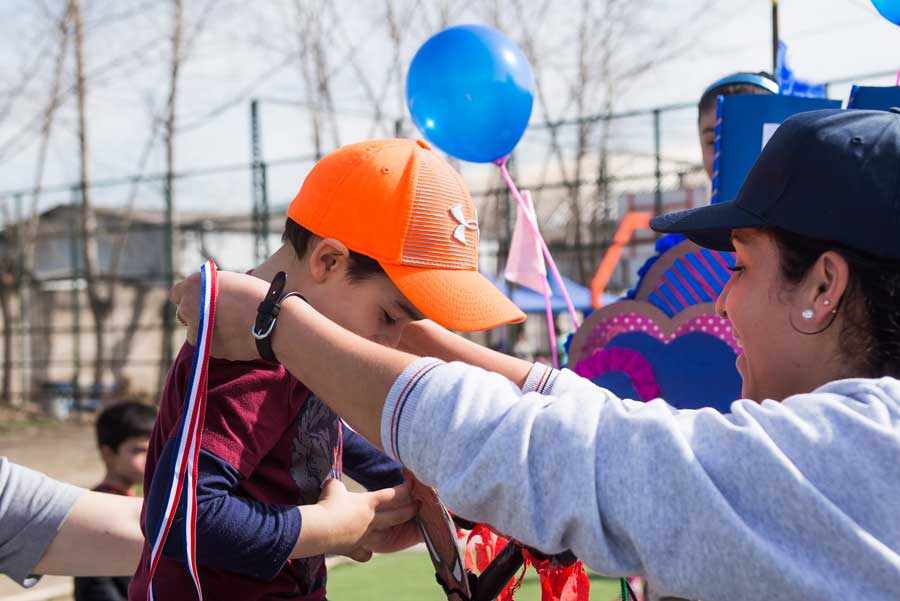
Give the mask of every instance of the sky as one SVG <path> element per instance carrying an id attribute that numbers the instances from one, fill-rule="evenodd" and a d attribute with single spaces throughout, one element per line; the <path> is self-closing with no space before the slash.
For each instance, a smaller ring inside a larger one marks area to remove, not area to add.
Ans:
<path id="1" fill-rule="evenodd" d="M 182 129 L 176 144 L 177 171 L 206 170 L 217 166 L 246 164 L 250 157 L 249 97 L 261 97 L 262 153 L 273 163 L 269 172 L 270 204 L 283 205 L 294 195 L 311 163 L 286 160 L 313 155 L 308 109 L 275 103 L 273 99 L 298 99 L 304 95 L 300 67 L 284 58 L 296 42 L 298 25 L 284 2 L 257 2 L 253 12 L 236 0 L 187 1 L 186 20 L 190 32 L 203 23 L 183 70 L 177 101 Z M 683 37 L 685 50 L 675 58 L 661 63 L 615 94 L 614 110 L 622 111 L 695 101 L 708 83 L 734 70 L 771 70 L 771 3 L 767 0 L 718 0 L 708 11 L 694 13 L 704 0 L 659 0 L 640 15 L 634 40 L 625 38 L 615 50 L 627 61 L 666 43 L 664 36 Z M 160 115 L 166 99 L 167 15 L 156 8 L 139 17 L 116 15 L 111 3 L 86 0 L 89 36 L 86 50 L 89 70 L 142 47 L 151 49 L 140 58 L 95 79 L 89 95 L 90 173 L 96 179 L 125 177 L 138 171 L 153 113 Z M 880 18 L 868 0 L 780 0 L 780 34 L 789 46 L 791 64 L 799 77 L 819 81 L 900 68 L 900 28 Z M 4 0 L 0 9 L 0 143 L 0 199 L 7 219 L 15 210 L 8 192 L 33 186 L 38 145 L 35 133 L 15 137 L 39 110 L 48 85 L 51 61 L 43 60 L 27 94 L 8 107 L 4 98 L 41 52 L 52 57 L 52 37 L 31 0 Z M 342 54 L 342 48 L 361 47 L 357 66 L 378 88 L 392 77 L 390 49 L 373 41 L 380 36 L 371 3 L 341 1 L 324 20 L 327 34 L 322 48 L 339 74 L 335 80 L 334 103 L 340 110 L 335 125 L 325 127 L 323 148 L 333 144 L 328 131 L 337 129 L 341 143 L 391 133 L 390 123 L 374 130 L 359 73 Z M 572 13 L 577 2 L 556 2 L 552 13 L 540 22 L 529 22 L 527 15 L 501 13 L 500 24 L 507 23 L 514 38 L 527 26 L 542 32 L 545 42 L 539 45 L 540 71 L 554 117 L 566 114 L 558 93 L 572 69 Z M 245 170 L 180 179 L 176 186 L 177 209 L 184 212 L 249 212 L 251 200 L 250 177 Z M 44 182 L 47 187 L 77 181 L 78 174 L 74 103 L 70 97 L 61 109 L 48 155 Z M 667 160 L 699 160 L 693 109 L 662 115 L 662 148 Z M 652 130 L 649 116 L 618 121 L 611 132 L 614 150 L 631 155 L 645 155 L 652 151 Z M 426 16 L 400 23 L 405 46 L 398 60 L 405 68 L 417 46 L 440 28 L 440 5 L 433 0 L 423 0 Z M 135 190 L 138 205 L 152 210 L 162 208 L 162 184 L 152 183 Z M 122 206 L 133 191 L 124 185 L 96 190 L 95 203 Z M 492 166 L 462 165 L 462 172 L 473 189 L 493 176 Z M 402 88 L 396 83 L 385 92 L 385 113 L 403 115 Z M 145 164 L 145 172 L 160 172 L 164 167 L 162 147 L 156 140 Z M 70 191 L 45 193 L 39 202 L 43 208 L 70 200 Z M 523 141 L 523 148 L 542 148 L 545 133 L 533 127 Z M 546 155 L 536 149 L 522 165 L 526 171 L 534 170 Z M 832 87 L 831 97 L 847 98 L 848 84 Z M 895 76 L 884 76 L 864 83 L 892 86 Z M 470 23 L 484 13 L 468 10 L 460 20 Z M 600 113 L 604 106 L 600 93 L 588 108 Z M 199 17 L 209 5 L 214 8 L 206 23 Z M 516 1 L 502 3 L 503 11 L 515 10 Z M 416 135 L 407 121 L 405 135 Z M 537 110 L 531 124 L 542 119 Z"/>

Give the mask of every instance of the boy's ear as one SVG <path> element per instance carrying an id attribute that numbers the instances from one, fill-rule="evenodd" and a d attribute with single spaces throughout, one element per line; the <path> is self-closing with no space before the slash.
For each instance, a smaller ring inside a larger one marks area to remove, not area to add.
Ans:
<path id="1" fill-rule="evenodd" d="M 310 275 L 316 283 L 322 283 L 335 274 L 342 274 L 346 268 L 349 257 L 349 249 L 341 242 L 332 238 L 323 238 L 316 243 L 308 254 L 309 268 Z"/>
<path id="2" fill-rule="evenodd" d="M 106 463 L 109 463 L 113 461 L 117 453 L 110 447 L 106 445 L 101 445 L 99 448 L 102 460 Z"/>

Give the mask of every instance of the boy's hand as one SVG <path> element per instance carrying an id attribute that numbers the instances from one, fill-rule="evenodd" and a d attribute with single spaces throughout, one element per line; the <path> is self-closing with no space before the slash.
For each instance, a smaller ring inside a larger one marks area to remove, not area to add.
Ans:
<path id="1" fill-rule="evenodd" d="M 388 533 L 392 528 L 410 521 L 416 513 L 417 507 L 410 495 L 409 485 L 405 483 L 392 488 L 372 492 L 350 493 L 341 482 L 333 479 L 326 482 L 317 505 L 307 505 L 300 508 L 303 520 L 300 535 L 292 557 L 306 557 L 326 553 L 346 555 L 358 561 L 367 561 L 374 551 L 388 548 L 392 542 L 405 542 L 410 537 L 404 528 L 392 533 Z"/>

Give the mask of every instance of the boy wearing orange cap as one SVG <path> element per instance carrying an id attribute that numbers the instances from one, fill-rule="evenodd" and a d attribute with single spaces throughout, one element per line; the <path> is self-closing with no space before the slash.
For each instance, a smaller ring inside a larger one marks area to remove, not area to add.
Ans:
<path id="1" fill-rule="evenodd" d="M 395 550 L 418 538 L 410 520 L 414 512 L 399 466 L 346 427 L 334 413 L 262 348 L 261 355 L 273 361 L 233 362 L 209 359 L 207 412 L 198 469 L 197 555 L 202 588 L 208 599 L 269 599 L 320 600 L 325 598 L 325 553 L 344 554 L 363 560 L 374 550 Z M 269 282 L 279 271 L 287 274 L 285 293 L 300 292 L 315 309 L 348 330 L 387 346 L 397 346 L 405 324 L 427 317 L 451 329 L 473 331 L 521 321 L 525 316 L 477 270 L 478 227 L 472 200 L 460 176 L 423 141 L 378 140 L 340 148 L 315 165 L 290 206 L 281 248 L 251 273 Z M 185 344 L 170 371 L 151 438 L 144 487 L 147 492 L 142 519 L 145 527 L 159 523 L 193 348 Z M 156 599 L 195 599 L 192 581 L 181 559 L 181 530 L 173 527 L 153 581 Z M 129 592 L 129 599 L 144 601 L 147 595 L 150 548 L 146 544 Z M 344 471 L 374 493 L 349 493 L 335 479 Z"/>

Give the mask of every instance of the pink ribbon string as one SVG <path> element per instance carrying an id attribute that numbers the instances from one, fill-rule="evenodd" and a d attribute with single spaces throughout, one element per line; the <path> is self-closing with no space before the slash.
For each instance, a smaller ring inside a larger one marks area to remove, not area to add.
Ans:
<path id="1" fill-rule="evenodd" d="M 496 161 L 502 176 L 526 218 L 529 226 L 540 244 L 545 259 L 561 291 L 567 306 L 574 328 L 578 328 L 579 324 L 573 304 L 561 276 L 545 242 L 539 231 L 536 223 L 519 191 L 512 180 L 507 168 L 508 156 Z M 548 293 L 545 293 L 548 315 L 552 315 Z M 552 348 L 556 348 L 555 341 Z"/>

